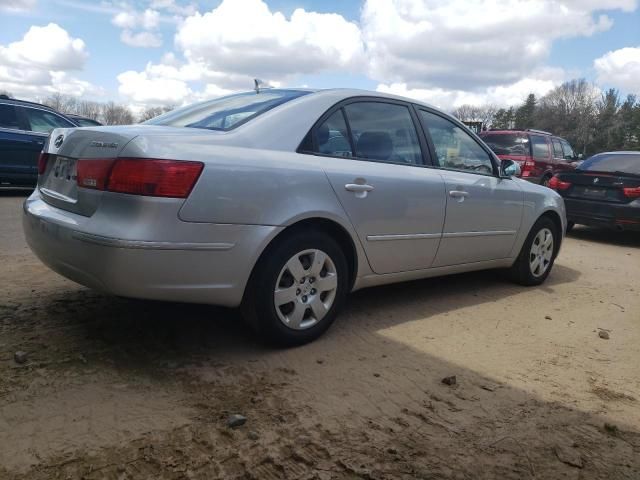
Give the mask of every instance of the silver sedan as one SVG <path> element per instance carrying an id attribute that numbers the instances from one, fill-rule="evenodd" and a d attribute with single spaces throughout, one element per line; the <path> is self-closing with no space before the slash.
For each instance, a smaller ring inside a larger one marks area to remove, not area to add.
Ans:
<path id="1" fill-rule="evenodd" d="M 53 270 L 83 285 L 125 297 L 214 304 L 242 308 L 245 317 L 262 337 L 284 344 L 300 344 L 316 338 L 332 324 L 350 291 L 374 285 L 490 268 L 503 268 L 522 285 L 539 285 L 549 275 L 567 227 L 563 199 L 552 190 L 517 179 L 518 165 L 510 161 L 500 162 L 488 147 L 460 122 L 430 106 L 400 97 L 358 90 L 271 89 L 239 94 L 180 108 L 137 126 L 54 129 L 40 157 L 38 186 L 24 204 L 24 228 L 29 245 L 38 257 Z"/>

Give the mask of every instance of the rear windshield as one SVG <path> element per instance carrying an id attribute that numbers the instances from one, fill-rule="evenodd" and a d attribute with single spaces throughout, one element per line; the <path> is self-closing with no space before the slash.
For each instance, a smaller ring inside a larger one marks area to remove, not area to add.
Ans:
<path id="1" fill-rule="evenodd" d="M 527 137 L 517 134 L 486 134 L 481 136 L 482 140 L 491 148 L 496 155 L 530 155 L 529 141 Z"/>
<path id="2" fill-rule="evenodd" d="M 631 174 L 640 175 L 640 153 L 636 154 L 628 154 L 597 154 L 582 162 L 578 168 L 579 170 L 588 171 L 629 173 Z"/>
<path id="3" fill-rule="evenodd" d="M 266 90 L 259 93 L 252 92 L 238 94 L 198 103 L 177 109 L 144 122 L 145 124 L 196 128 L 225 131 L 236 127 L 275 107 L 291 100 L 310 93 L 306 91 L 290 90 Z"/>

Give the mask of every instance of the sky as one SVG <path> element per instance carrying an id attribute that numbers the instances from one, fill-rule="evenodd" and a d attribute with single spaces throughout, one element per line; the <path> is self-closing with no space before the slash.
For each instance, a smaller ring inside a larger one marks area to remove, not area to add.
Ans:
<path id="1" fill-rule="evenodd" d="M 137 111 L 147 106 L 181 105 L 252 88 L 255 77 L 276 86 L 321 88 L 350 87 L 393 93 L 425 101 L 449 111 L 463 104 L 519 105 L 530 91 L 540 97 L 564 81 L 584 77 L 601 89 L 616 88 L 624 94 L 640 94 L 640 0 L 177 0 L 0 0 L 0 88 L 19 98 L 38 100 L 56 92 L 92 100 L 124 102 Z"/>

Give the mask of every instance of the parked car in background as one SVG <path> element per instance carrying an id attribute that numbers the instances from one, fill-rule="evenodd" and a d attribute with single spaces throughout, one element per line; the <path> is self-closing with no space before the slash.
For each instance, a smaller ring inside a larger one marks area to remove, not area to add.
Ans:
<path id="1" fill-rule="evenodd" d="M 521 177 L 534 183 L 538 183 L 547 186 L 554 174 L 573 170 L 581 159 L 581 155 L 577 155 L 567 141 L 550 133 L 539 130 L 528 129 L 526 130 L 491 130 L 483 132 L 479 135 L 499 158 L 516 161 L 521 166 Z"/>
<path id="2" fill-rule="evenodd" d="M 549 187 L 557 191 L 565 200 L 569 230 L 575 224 L 579 224 L 623 230 L 640 230 L 640 151 L 628 151 L 624 152 L 610 152 L 597 154 L 584 161 L 575 171 L 558 174 L 551 179 Z"/>
<path id="3" fill-rule="evenodd" d="M 103 124 L 93 119 L 74 114 L 67 114 L 65 115 L 76 123 L 81 127 L 87 127 L 102 126 Z"/>
<path id="4" fill-rule="evenodd" d="M 305 343 L 321 335 L 332 323 L 349 291 L 375 285 L 488 268 L 507 268 L 515 281 L 525 285 L 539 285 L 548 277 L 566 230 L 564 203 L 555 191 L 511 177 L 520 170 L 512 160 L 499 161 L 487 146 L 462 123 L 432 107 L 402 97 L 357 90 L 259 89 L 245 93 L 183 107 L 138 125 L 54 130 L 44 149 L 44 163 L 37 188 L 24 205 L 24 229 L 29 246 L 46 265 L 78 283 L 121 296 L 241 307 L 244 315 L 260 335 L 285 344 Z"/>
<path id="5" fill-rule="evenodd" d="M 73 120 L 46 106 L 31 102 L 13 99 L 5 95 L 0 95 L 0 187 L 34 187 L 37 181 L 38 171 L 38 159 L 49 133 L 56 128 L 72 128 L 78 126 Z"/>

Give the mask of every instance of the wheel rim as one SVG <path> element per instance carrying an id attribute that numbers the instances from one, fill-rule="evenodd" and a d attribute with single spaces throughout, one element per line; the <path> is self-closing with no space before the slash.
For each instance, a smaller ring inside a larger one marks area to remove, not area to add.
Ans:
<path id="1" fill-rule="evenodd" d="M 338 284 L 338 277 L 335 265 L 331 258 L 323 251 L 316 249 L 308 249 L 300 252 L 290 258 L 285 264 L 279 274 L 274 292 L 274 303 L 276 312 L 281 322 L 288 327 L 295 330 L 302 330 L 307 329 L 315 325 L 325 317 L 335 300 Z"/>
<path id="2" fill-rule="evenodd" d="M 529 257 L 530 270 L 533 276 L 538 277 L 542 276 L 548 269 L 553 256 L 554 242 L 553 234 L 549 228 L 543 228 L 535 236 L 531 246 Z"/>

